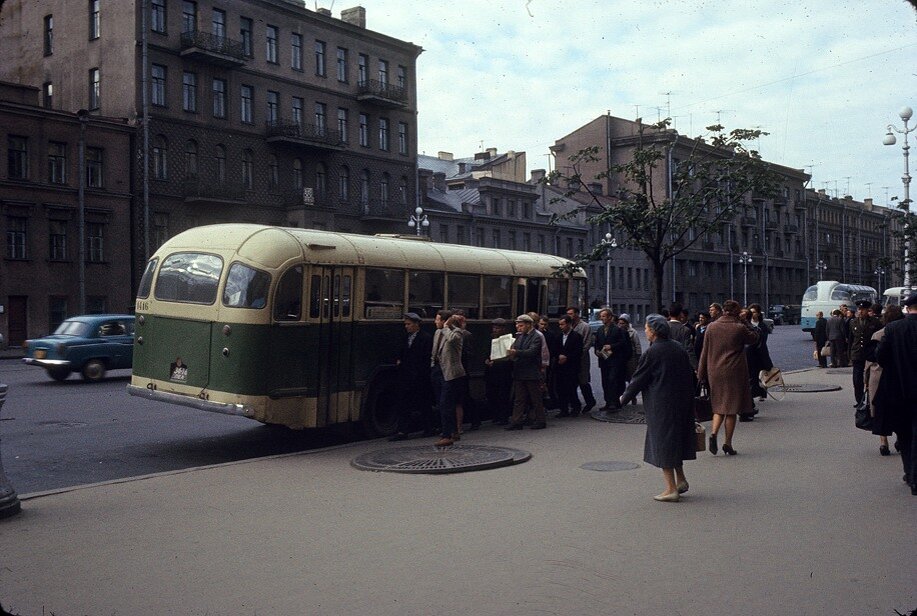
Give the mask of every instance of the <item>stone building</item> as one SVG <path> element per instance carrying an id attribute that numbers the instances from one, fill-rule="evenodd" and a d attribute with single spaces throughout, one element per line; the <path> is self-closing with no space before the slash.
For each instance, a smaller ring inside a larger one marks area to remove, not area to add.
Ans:
<path id="1" fill-rule="evenodd" d="M 0 81 L 0 144 L 4 145 L 0 169 L 0 232 L 5 241 L 0 267 L 0 329 L 10 346 L 20 346 L 25 339 L 46 334 L 69 316 L 82 313 L 124 312 L 132 309 L 129 242 L 125 241 L 131 231 L 131 161 L 134 130 L 122 120 L 47 109 L 39 105 L 39 89 Z M 81 275 L 80 256 L 84 264 Z"/>
<path id="2" fill-rule="evenodd" d="M 133 288 L 147 255 L 171 235 L 195 225 L 232 221 L 295 225 L 355 232 L 393 231 L 417 204 L 416 63 L 420 47 L 367 29 L 364 8 L 345 9 L 338 20 L 326 9 L 308 10 L 302 0 L 238 0 L 231 2 L 164 0 L 128 0 L 116 2 L 57 0 L 6 0 L 0 7 L 0 79 L 39 87 L 45 108 L 124 118 L 137 132 L 134 175 Z"/>

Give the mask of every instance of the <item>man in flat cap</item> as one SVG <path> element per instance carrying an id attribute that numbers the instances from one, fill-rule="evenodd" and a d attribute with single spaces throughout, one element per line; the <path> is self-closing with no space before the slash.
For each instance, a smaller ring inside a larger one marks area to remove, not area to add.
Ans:
<path id="1" fill-rule="evenodd" d="M 877 350 L 877 359 L 883 370 L 878 389 L 873 400 L 876 412 L 873 423 L 873 433 L 885 435 L 897 434 L 905 474 L 904 478 L 910 487 L 912 495 L 917 495 L 917 401 L 917 293 L 912 293 L 905 299 L 906 317 L 887 324 Z"/>
<path id="2" fill-rule="evenodd" d="M 866 362 L 864 349 L 874 333 L 883 327 L 879 319 L 868 314 L 872 304 L 870 300 L 863 299 L 856 302 L 857 309 L 855 318 L 850 322 L 850 338 L 851 342 L 849 352 L 850 361 L 853 368 L 853 385 L 856 407 L 866 404 L 864 396 L 864 374 Z"/>
<path id="3" fill-rule="evenodd" d="M 398 426 L 396 434 L 389 439 L 393 441 L 406 439 L 411 432 L 417 429 L 422 429 L 426 435 L 433 435 L 435 422 L 432 413 L 432 390 L 430 372 L 430 359 L 432 351 L 432 335 L 421 330 L 422 319 L 417 313 L 410 312 L 403 315 L 406 334 L 396 361 L 400 403 L 398 407 Z"/>
<path id="4" fill-rule="evenodd" d="M 525 313 L 515 319 L 517 337 L 508 353 L 513 365 L 514 404 L 512 418 L 507 430 L 519 430 L 523 428 L 523 416 L 528 405 L 532 410 L 532 429 L 542 429 L 546 427 L 546 419 L 541 388 L 542 382 L 542 337 L 534 331 L 534 320 Z"/>

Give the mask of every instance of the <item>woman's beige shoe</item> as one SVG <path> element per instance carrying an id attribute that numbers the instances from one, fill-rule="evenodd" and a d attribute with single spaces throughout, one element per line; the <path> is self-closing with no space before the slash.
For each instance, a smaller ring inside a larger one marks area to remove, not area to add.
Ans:
<path id="1" fill-rule="evenodd" d="M 661 502 L 677 502 L 681 499 L 678 491 L 667 494 L 661 494 L 654 496 L 654 499 Z"/>
<path id="2" fill-rule="evenodd" d="M 678 494 L 681 494 L 686 493 L 689 489 L 689 485 L 687 481 L 682 481 L 677 483 L 677 490 Z"/>

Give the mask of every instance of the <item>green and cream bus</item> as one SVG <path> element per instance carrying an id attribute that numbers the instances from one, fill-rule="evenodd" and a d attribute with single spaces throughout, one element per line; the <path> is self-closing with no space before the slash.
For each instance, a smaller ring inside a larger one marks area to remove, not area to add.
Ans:
<path id="1" fill-rule="evenodd" d="M 168 240 L 148 262 L 136 298 L 136 329 L 130 394 L 205 410 L 243 416 L 297 429 L 360 421 L 370 433 L 382 435 L 395 431 L 397 395 L 394 386 L 395 359 L 404 338 L 403 313 L 416 312 L 430 332 L 437 309 L 463 309 L 473 335 L 472 395 L 483 390 L 480 379 L 490 347 L 490 321 L 532 311 L 557 317 L 570 305 L 584 306 L 587 284 L 582 270 L 567 278 L 554 275 L 568 261 L 549 255 L 434 243 L 410 236 L 369 236 L 248 224 L 225 224 L 192 228 Z"/>

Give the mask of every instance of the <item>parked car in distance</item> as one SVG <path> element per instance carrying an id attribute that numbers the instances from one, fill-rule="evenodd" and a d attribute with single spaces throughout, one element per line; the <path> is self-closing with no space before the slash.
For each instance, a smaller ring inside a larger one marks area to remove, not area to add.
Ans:
<path id="1" fill-rule="evenodd" d="M 799 323 L 801 311 L 799 305 L 774 305 L 770 307 L 770 312 L 769 316 L 773 319 L 775 325 L 790 325 Z"/>
<path id="2" fill-rule="evenodd" d="M 53 334 L 34 340 L 27 340 L 24 345 L 26 354 L 22 361 L 26 364 L 44 368 L 50 377 L 58 381 L 63 381 L 73 372 L 79 372 L 86 381 L 94 382 L 102 380 L 109 369 L 131 369 L 134 337 L 134 316 L 121 314 L 102 314 L 72 317 L 62 322 Z"/>

